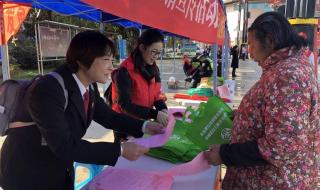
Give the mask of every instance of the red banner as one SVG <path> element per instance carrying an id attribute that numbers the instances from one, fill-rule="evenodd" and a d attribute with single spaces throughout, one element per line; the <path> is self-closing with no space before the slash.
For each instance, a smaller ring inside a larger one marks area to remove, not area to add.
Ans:
<path id="1" fill-rule="evenodd" d="M 0 45 L 6 44 L 10 38 L 18 32 L 20 27 L 22 23 L 26 17 L 31 7 L 24 4 L 22 6 L 21 4 L 7 3 L 0 2 L 0 35 Z"/>
<path id="2" fill-rule="evenodd" d="M 156 28 L 180 35 L 199 41 L 207 43 L 215 43 L 222 45 L 224 41 L 225 22 L 226 18 L 219 0 L 143 0 L 82 0 L 82 1 L 106 12 L 114 15 L 152 27 Z"/>

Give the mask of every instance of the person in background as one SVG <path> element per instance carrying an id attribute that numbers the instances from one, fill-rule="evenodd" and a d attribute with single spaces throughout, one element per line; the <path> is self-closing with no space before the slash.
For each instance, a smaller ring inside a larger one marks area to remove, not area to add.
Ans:
<path id="1" fill-rule="evenodd" d="M 237 45 L 235 45 L 232 49 L 231 51 L 232 59 L 231 65 L 232 69 L 232 77 L 236 77 L 237 76 L 236 74 L 236 70 L 239 66 L 239 49 Z"/>
<path id="2" fill-rule="evenodd" d="M 314 66 L 315 65 L 314 61 L 315 63 L 314 58 L 314 54 L 310 49 L 309 47 L 307 34 L 304 32 L 299 32 L 298 35 L 304 38 L 307 42 L 305 45 L 306 49 L 305 53 L 308 58 L 308 59 L 310 63 L 310 64 Z"/>
<path id="3" fill-rule="evenodd" d="M 206 56 L 210 56 L 211 51 L 211 47 L 210 46 L 206 46 L 204 52 L 202 53 Z"/>
<path id="4" fill-rule="evenodd" d="M 187 77 L 191 76 L 196 72 L 197 68 L 198 67 L 193 67 L 192 63 L 191 62 L 191 61 L 187 55 L 183 55 L 182 61 L 183 65 L 183 69 L 185 74 Z"/>
<path id="5" fill-rule="evenodd" d="M 26 107 L 20 106 L 13 121 L 17 126 L 9 130 L 1 150 L 0 179 L 0 185 L 3 189 L 10 190 L 73 190 L 75 177 L 73 165 L 74 162 L 114 166 L 120 156 L 130 160 L 136 160 L 149 149 L 130 142 L 119 143 L 99 142 L 89 142 L 82 139 L 93 120 L 107 128 L 118 130 L 136 137 L 141 137 L 144 132 L 151 134 L 164 133 L 162 126 L 154 122 L 146 122 L 114 112 L 105 104 L 96 89 L 91 86 L 97 82 L 106 83 L 113 68 L 112 61 L 115 49 L 113 43 L 104 35 L 96 31 L 85 31 L 79 33 L 72 39 L 66 55 L 66 63 L 55 70 L 63 79 L 68 94 L 67 99 L 59 82 L 52 75 L 46 75 L 34 81 L 29 88 L 24 101 Z"/>
<path id="6" fill-rule="evenodd" d="M 191 88 L 196 88 L 200 83 L 202 78 L 207 77 L 211 77 L 213 72 L 212 65 L 212 61 L 209 56 L 202 54 L 196 54 L 191 60 L 191 64 L 194 69 L 195 67 L 195 70 L 192 75 L 191 86 Z"/>
<path id="7" fill-rule="evenodd" d="M 310 50 L 309 46 L 306 46 L 306 56 L 307 56 L 309 61 L 312 66 L 316 65 L 315 64 L 314 57 L 314 53 Z"/>
<path id="8" fill-rule="evenodd" d="M 165 97 L 161 91 L 161 87 L 160 72 L 156 62 L 162 51 L 163 47 L 163 36 L 157 29 L 148 29 L 142 33 L 138 40 L 138 44 L 129 57 L 125 61 L 121 63 L 120 67 L 112 73 L 112 90 L 111 94 L 112 100 L 112 109 L 119 113 L 124 113 L 137 118 L 147 120 L 153 119 L 164 126 L 166 126 L 168 122 L 168 118 L 167 107 L 165 103 Z M 115 142 L 127 139 L 127 135 L 114 130 Z"/>
<path id="9" fill-rule="evenodd" d="M 265 189 L 298 190 L 315 190 L 319 181 L 319 142 L 320 138 L 319 131 L 319 91 L 316 76 L 305 55 L 305 40 L 297 35 L 286 18 L 277 12 L 268 12 L 258 16 L 248 30 L 248 40 L 253 58 L 262 68 L 262 76 L 243 98 L 238 109 L 235 113 L 230 144 L 212 145 L 205 155 L 208 162 L 215 165 L 224 164 L 228 167 L 221 188 L 225 190 L 244 189 L 258 190 Z"/>
<path id="10" fill-rule="evenodd" d="M 245 44 L 242 44 L 241 49 L 241 56 L 244 62 L 246 60 L 247 54 L 247 48 Z"/>

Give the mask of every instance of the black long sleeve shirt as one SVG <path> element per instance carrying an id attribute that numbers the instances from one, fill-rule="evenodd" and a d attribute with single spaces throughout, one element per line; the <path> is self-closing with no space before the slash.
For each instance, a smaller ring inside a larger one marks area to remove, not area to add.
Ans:
<path id="1" fill-rule="evenodd" d="M 267 163 L 260 154 L 257 143 L 256 141 L 250 141 L 243 143 L 225 144 L 221 145 L 220 150 L 220 156 L 223 162 L 226 166 L 243 167 L 257 166 L 262 165 L 266 165 Z"/>
<path id="2" fill-rule="evenodd" d="M 118 94 L 118 103 L 124 111 L 138 117 L 138 118 L 147 119 L 156 119 L 159 110 L 167 109 L 167 107 L 164 101 L 163 100 L 159 100 L 153 103 L 155 108 L 156 109 L 143 106 L 142 106 L 132 103 L 131 99 L 132 85 L 132 80 L 127 70 L 128 69 L 121 67 L 123 68 L 120 68 L 115 76 L 115 82 L 118 89 L 117 88 Z M 156 82 L 161 82 L 160 77 L 155 77 Z"/>

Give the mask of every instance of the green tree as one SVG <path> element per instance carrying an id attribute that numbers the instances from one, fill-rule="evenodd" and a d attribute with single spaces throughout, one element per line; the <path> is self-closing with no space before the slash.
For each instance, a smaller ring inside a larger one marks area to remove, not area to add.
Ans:
<path id="1" fill-rule="evenodd" d="M 20 34 L 16 37 L 20 40 L 16 40 L 16 42 L 15 43 L 11 43 L 8 45 L 10 54 L 10 59 L 9 57 L 10 64 L 19 64 L 20 68 L 24 69 L 31 68 L 36 68 L 37 64 L 37 56 L 36 51 L 35 42 L 34 38 L 21 34 Z"/>
<path id="2" fill-rule="evenodd" d="M 129 55 L 131 51 L 135 48 L 136 42 L 139 36 L 139 30 L 134 28 L 127 28 L 127 29 L 121 26 L 112 24 L 111 23 L 107 23 L 106 25 L 105 23 L 105 31 L 110 34 L 113 34 L 113 39 L 116 44 L 116 46 L 118 46 L 117 42 L 118 38 L 118 35 L 121 35 L 122 39 L 125 39 L 127 42 L 127 55 Z"/>

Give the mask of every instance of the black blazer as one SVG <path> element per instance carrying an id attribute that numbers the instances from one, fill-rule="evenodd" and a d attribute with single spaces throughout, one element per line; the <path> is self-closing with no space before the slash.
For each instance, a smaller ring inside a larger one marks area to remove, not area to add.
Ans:
<path id="1" fill-rule="evenodd" d="M 118 144 L 103 142 L 92 143 L 81 139 L 84 135 L 92 120 L 107 128 L 122 132 L 127 133 L 136 137 L 140 137 L 144 134 L 141 132 L 143 121 L 131 118 L 125 115 L 114 112 L 106 105 L 95 88 L 90 88 L 90 96 L 88 118 L 85 115 L 83 104 L 83 100 L 78 86 L 67 66 L 64 65 L 56 70 L 63 78 L 68 92 L 68 106 L 64 112 L 65 98 L 63 90 L 56 79 L 51 76 L 45 76 L 36 81 L 31 88 L 27 97 L 27 103 L 29 112 L 33 120 L 38 125 L 10 130 L 1 151 L 0 180 L 0 184 L 4 189 L 23 190 L 45 190 L 73 189 L 74 177 L 73 162 L 89 163 L 105 165 L 115 165 L 120 153 L 120 145 Z M 41 137 L 47 142 L 46 146 L 41 145 Z"/>

